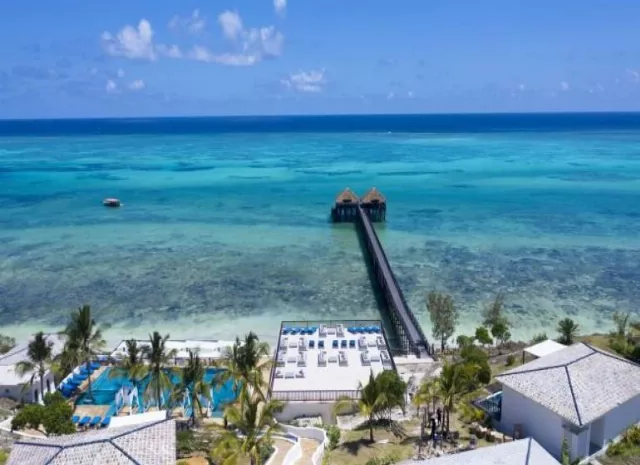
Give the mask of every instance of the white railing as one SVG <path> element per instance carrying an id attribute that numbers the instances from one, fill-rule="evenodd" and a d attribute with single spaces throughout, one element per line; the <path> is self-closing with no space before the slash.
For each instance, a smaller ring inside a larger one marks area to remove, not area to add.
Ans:
<path id="1" fill-rule="evenodd" d="M 312 427 L 297 427 L 289 425 L 281 424 L 281 428 L 289 433 L 302 438 L 314 440 L 320 444 L 312 456 L 312 461 L 313 465 L 321 465 L 324 453 L 328 440 L 326 433 L 323 429 Z M 285 463 L 292 464 L 296 462 L 289 462 L 285 459 Z"/>

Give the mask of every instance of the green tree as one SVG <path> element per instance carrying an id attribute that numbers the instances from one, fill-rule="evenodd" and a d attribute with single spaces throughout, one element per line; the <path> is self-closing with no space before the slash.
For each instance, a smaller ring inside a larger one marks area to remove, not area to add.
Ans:
<path id="1" fill-rule="evenodd" d="M 450 413 L 454 411 L 455 403 L 467 390 L 471 380 L 469 379 L 472 375 L 468 367 L 461 363 L 445 363 L 438 379 L 438 386 L 439 394 L 444 405 L 445 416 L 445 420 L 442 425 L 444 431 L 446 423 L 446 430 L 449 431 L 450 427 Z"/>
<path id="2" fill-rule="evenodd" d="M 440 393 L 437 379 L 431 378 L 426 378 L 420 385 L 413 398 L 413 403 L 417 406 L 418 410 L 422 404 L 427 406 L 428 418 L 436 409 L 436 402 L 438 401 Z"/>
<path id="3" fill-rule="evenodd" d="M 18 363 L 15 368 L 16 373 L 20 376 L 31 374 L 29 385 L 33 384 L 36 377 L 40 379 L 40 394 L 44 397 L 45 393 L 44 386 L 44 379 L 47 373 L 50 369 L 52 365 L 52 358 L 53 342 L 47 339 L 47 336 L 41 331 L 34 335 L 34 338 L 29 343 L 27 347 L 27 359 Z"/>
<path id="4" fill-rule="evenodd" d="M 547 334 L 543 332 L 544 333 L 540 333 L 533 336 L 532 341 L 535 344 L 548 340 L 548 338 Z"/>
<path id="5" fill-rule="evenodd" d="M 579 325 L 575 323 L 572 319 L 568 318 L 563 318 L 558 324 L 557 330 L 560 335 L 558 342 L 565 345 L 569 345 L 573 344 L 575 340 L 579 333 Z"/>
<path id="6" fill-rule="evenodd" d="M 475 345 L 471 345 L 462 349 L 460 353 L 461 362 L 468 374 L 465 379 L 469 382 L 468 389 L 470 390 L 478 387 L 478 383 L 487 384 L 491 381 L 491 370 L 487 353 Z"/>
<path id="7" fill-rule="evenodd" d="M 458 346 L 458 348 L 462 349 L 466 346 L 471 345 L 473 344 L 475 339 L 473 336 L 460 335 L 456 338 L 456 342 Z"/>
<path id="8" fill-rule="evenodd" d="M 191 407 L 191 425 L 196 427 L 198 418 L 202 415 L 203 408 L 202 401 L 205 400 L 212 402 L 212 388 L 211 384 L 205 381 L 206 369 L 197 352 L 189 350 L 189 358 L 186 366 L 182 368 L 180 383 L 177 387 L 178 392 L 180 396 L 189 396 Z"/>
<path id="9" fill-rule="evenodd" d="M 0 334 L 0 355 L 4 354 L 10 351 L 15 345 L 15 338 L 7 336 Z"/>
<path id="10" fill-rule="evenodd" d="M 427 307 L 433 328 L 432 332 L 434 337 L 440 340 L 441 344 L 441 350 L 444 351 L 447 341 L 454 333 L 458 321 L 459 315 L 451 296 L 442 294 L 437 292 L 430 292 L 427 297 Z"/>
<path id="11" fill-rule="evenodd" d="M 509 341 L 511 337 L 511 333 L 510 333 L 508 324 L 506 320 L 502 320 L 495 323 L 491 328 L 491 333 L 496 340 L 499 341 L 499 348 L 501 348 Z"/>
<path id="12" fill-rule="evenodd" d="M 392 409 L 396 407 L 400 407 L 404 408 L 404 392 L 406 392 L 406 385 L 395 371 L 390 370 L 379 373 L 376 377 L 371 370 L 368 383 L 364 386 L 361 383 L 359 387 L 360 394 L 360 398 L 356 401 L 350 398 L 343 398 L 338 401 L 334 407 L 336 414 L 348 409 L 357 408 L 361 415 L 367 418 L 369 429 L 370 442 L 374 442 L 374 431 L 373 433 L 374 420 L 380 418 Z"/>
<path id="13" fill-rule="evenodd" d="M 490 335 L 489 332 L 486 327 L 481 326 L 481 327 L 476 328 L 475 334 L 475 338 L 478 342 L 484 346 L 493 344 L 493 340 Z"/>
<path id="14" fill-rule="evenodd" d="M 175 371 L 169 367 L 177 353 L 175 349 L 168 350 L 166 344 L 170 337 L 170 335 L 161 336 L 158 331 L 154 331 L 149 337 L 149 344 L 143 347 L 143 353 L 149 362 L 149 383 L 145 392 L 146 397 L 155 400 L 159 409 L 167 405 L 169 400 L 168 395 L 164 402 L 162 394 L 166 392 L 171 393 L 173 386 L 171 379 L 171 373 Z"/>
<path id="15" fill-rule="evenodd" d="M 613 313 L 612 318 L 616 329 L 614 333 L 615 336 L 624 337 L 627 335 L 628 328 L 630 321 L 631 313 L 629 312 L 625 314 L 617 311 Z"/>
<path id="16" fill-rule="evenodd" d="M 483 315 L 483 320 L 482 325 L 488 327 L 492 327 L 496 322 L 503 321 L 508 324 L 508 323 L 504 314 L 504 293 L 498 293 L 495 298 L 493 302 L 484 310 Z"/>
<path id="17" fill-rule="evenodd" d="M 571 461 L 571 453 L 570 449 L 569 444 L 565 437 L 562 442 L 561 451 L 561 465 L 577 465 L 581 462 L 581 458 L 577 458 Z"/>
<path id="18" fill-rule="evenodd" d="M 12 430 L 17 430 L 27 428 L 41 431 L 47 436 L 69 434 L 73 433 L 77 430 L 71 420 L 73 409 L 59 392 L 54 393 L 47 393 L 44 398 L 44 405 L 36 404 L 30 404 L 21 409 L 13 419 L 11 424 Z"/>
<path id="19" fill-rule="evenodd" d="M 241 402 L 227 406 L 224 413 L 235 427 L 237 431 L 225 430 L 221 436 L 211 454 L 212 458 L 221 465 L 238 465 L 245 458 L 249 458 L 250 465 L 262 465 L 265 456 L 264 451 L 272 446 L 272 434 L 280 428 L 274 416 L 284 408 L 283 402 L 272 400 L 264 400 L 257 396 L 252 396 L 247 392 L 242 390 L 240 395 L 245 397 Z"/>
<path id="20" fill-rule="evenodd" d="M 96 323 L 91 314 L 91 309 L 89 305 L 84 305 L 71 315 L 71 320 L 67 326 L 63 333 L 67 338 L 67 349 L 71 351 L 75 351 L 75 355 L 69 355 L 69 357 L 80 361 L 86 365 L 87 370 L 89 370 L 90 364 L 94 357 L 102 352 L 106 345 L 102 332 L 105 326 L 101 327 Z M 88 394 L 89 398 L 93 398 L 91 376 L 88 379 Z"/>
<path id="21" fill-rule="evenodd" d="M 125 340 L 126 355 L 123 359 L 119 361 L 117 366 L 112 368 L 109 372 L 109 378 L 125 378 L 132 384 L 134 388 L 140 388 L 142 382 L 149 372 L 149 367 L 144 363 L 143 356 L 143 349 L 138 344 L 137 340 L 133 339 Z M 143 393 L 138 391 L 139 395 Z"/>

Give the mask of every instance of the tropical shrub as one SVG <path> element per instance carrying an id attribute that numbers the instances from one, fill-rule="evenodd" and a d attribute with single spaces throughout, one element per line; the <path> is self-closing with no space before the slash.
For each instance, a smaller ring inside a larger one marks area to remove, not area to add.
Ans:
<path id="1" fill-rule="evenodd" d="M 340 440 L 341 434 L 341 430 L 337 426 L 333 425 L 329 425 L 326 429 L 327 436 L 329 440 L 329 450 L 335 449 L 338 445 Z"/>
<path id="2" fill-rule="evenodd" d="M 28 428 L 41 431 L 48 436 L 70 434 L 77 430 L 71 420 L 73 409 L 59 392 L 53 394 L 49 393 L 44 396 L 44 405 L 36 404 L 30 404 L 21 409 L 16 416 L 12 419 L 11 426 L 13 430 L 16 430 Z"/>
<path id="3" fill-rule="evenodd" d="M 515 356 L 511 354 L 507 356 L 506 361 L 506 366 L 508 366 L 509 367 L 514 365 L 515 363 Z"/>

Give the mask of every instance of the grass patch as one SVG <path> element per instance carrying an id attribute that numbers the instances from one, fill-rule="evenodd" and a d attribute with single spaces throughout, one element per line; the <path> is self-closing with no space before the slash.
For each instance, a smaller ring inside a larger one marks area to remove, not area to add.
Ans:
<path id="1" fill-rule="evenodd" d="M 369 442 L 369 430 L 367 426 L 354 430 L 342 432 L 342 443 L 334 450 L 328 454 L 327 465 L 347 464 L 352 465 L 364 465 L 369 460 L 375 457 L 392 456 L 402 460 L 410 458 L 414 453 L 418 438 L 418 434 L 413 434 L 413 430 L 407 427 L 407 423 L 397 423 L 392 426 L 380 425 L 374 426 L 374 443 Z"/>
<path id="2" fill-rule="evenodd" d="M 590 335 L 581 336 L 577 337 L 577 342 L 584 342 L 592 345 L 597 348 L 611 352 L 615 352 L 610 348 L 610 343 L 611 337 L 607 334 L 592 334 Z"/>

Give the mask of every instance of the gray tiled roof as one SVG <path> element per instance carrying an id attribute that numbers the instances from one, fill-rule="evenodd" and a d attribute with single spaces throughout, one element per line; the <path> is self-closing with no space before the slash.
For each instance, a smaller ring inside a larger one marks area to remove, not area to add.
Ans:
<path id="1" fill-rule="evenodd" d="M 456 454 L 447 455 L 437 458 L 419 461 L 412 460 L 402 462 L 398 465 L 510 465 L 561 465 L 552 456 L 533 439 L 529 438 L 489 447 L 486 447 Z"/>
<path id="2" fill-rule="evenodd" d="M 587 424 L 640 394 L 640 366 L 616 356 L 600 350 L 584 343 L 578 343 L 560 351 L 553 353 L 501 374 L 497 378 L 501 383 L 542 405 L 574 424 L 581 426 Z"/>
<path id="3" fill-rule="evenodd" d="M 14 445 L 7 465 L 133 465 L 158 465 L 175 464 L 176 458 L 175 420 L 163 420 L 163 421 L 131 426 L 93 431 L 39 440 L 17 441 Z"/>

